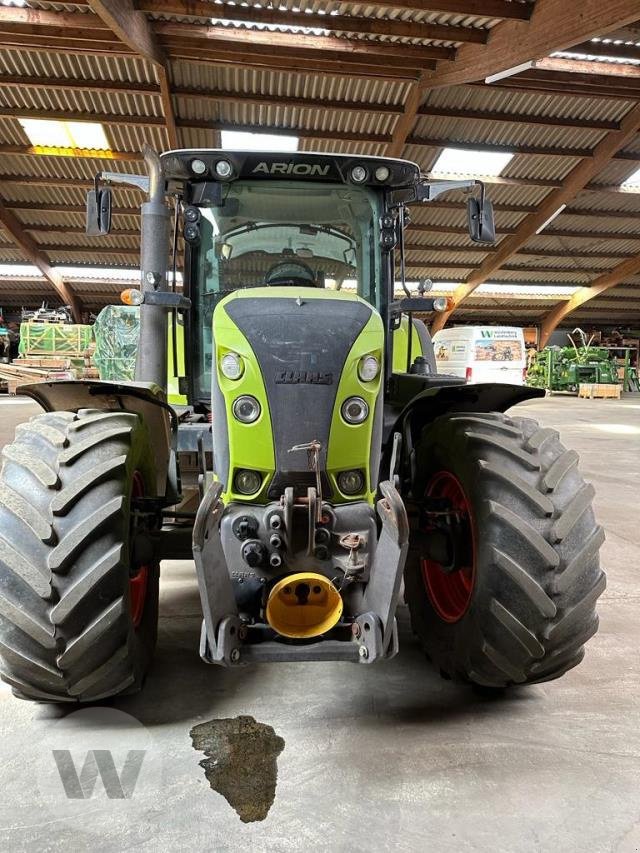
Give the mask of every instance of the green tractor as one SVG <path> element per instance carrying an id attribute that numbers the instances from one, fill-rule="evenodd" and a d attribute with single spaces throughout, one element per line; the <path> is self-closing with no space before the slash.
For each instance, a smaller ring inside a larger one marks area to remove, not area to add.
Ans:
<path id="1" fill-rule="evenodd" d="M 194 559 L 203 613 L 200 654 L 205 662 L 230 667 L 265 661 L 348 661 L 368 666 L 398 653 L 397 606 L 404 597 L 415 633 L 443 676 L 494 689 L 555 679 L 582 660 L 584 643 L 597 631 L 596 600 L 606 586 L 598 555 L 604 536 L 592 513 L 593 492 L 555 432 L 527 418 L 504 414 L 515 403 L 544 394 L 537 389 L 503 385 L 465 385 L 462 379 L 437 373 L 428 328 L 413 315 L 448 309 L 447 299 L 410 294 L 405 283 L 404 231 L 412 204 L 425 204 L 447 190 L 467 190 L 470 238 L 486 243 L 494 238 L 491 204 L 471 181 L 430 183 L 410 161 L 361 156 L 182 150 L 159 155 L 145 151 L 148 176 L 102 174 L 88 197 L 88 233 L 109 233 L 112 183 L 135 185 L 149 194 L 141 209 L 141 287 L 123 296 L 141 309 L 135 382 L 61 381 L 23 387 L 46 411 L 18 428 L 14 442 L 5 448 L 0 483 L 0 645 L 2 677 L 19 697 L 46 702 L 89 702 L 140 689 L 150 665 L 157 631 L 159 568 L 163 559 Z M 175 288 L 176 244 L 181 229 L 185 244 L 183 288 Z M 407 297 L 394 298 L 396 268 Z"/>

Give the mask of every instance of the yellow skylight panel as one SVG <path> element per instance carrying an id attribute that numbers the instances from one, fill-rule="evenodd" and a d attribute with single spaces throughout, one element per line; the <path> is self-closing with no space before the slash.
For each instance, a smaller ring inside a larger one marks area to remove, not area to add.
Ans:
<path id="1" fill-rule="evenodd" d="M 94 122 L 80 122 L 60 120 L 30 119 L 19 119 L 20 123 L 31 144 L 36 147 L 53 148 L 109 150 L 110 146 L 102 124 Z"/>

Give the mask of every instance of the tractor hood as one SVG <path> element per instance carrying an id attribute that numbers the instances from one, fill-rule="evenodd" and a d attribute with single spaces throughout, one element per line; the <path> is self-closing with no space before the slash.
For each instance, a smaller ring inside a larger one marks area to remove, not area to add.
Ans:
<path id="1" fill-rule="evenodd" d="M 377 405 L 382 375 L 366 382 L 359 379 L 358 366 L 364 355 L 375 355 L 381 364 L 383 344 L 382 320 L 374 308 L 354 294 L 311 288 L 286 286 L 249 289 L 232 294 L 219 304 L 213 318 L 214 354 L 217 366 L 212 370 L 216 471 L 230 497 L 236 472 L 243 469 L 258 470 L 263 478 L 260 499 L 275 500 L 291 485 L 301 497 L 316 480 L 305 451 L 291 451 L 294 446 L 319 440 L 323 493 L 329 499 L 345 500 L 335 479 L 341 470 L 357 469 L 363 472 L 364 487 L 357 499 L 363 500 L 372 492 L 372 442 L 375 434 L 379 444 L 380 430 L 374 428 L 382 409 Z M 262 411 L 254 424 L 239 423 L 233 412 L 234 401 L 247 394 L 258 400 Z M 354 395 L 365 401 L 369 414 L 362 424 L 348 424 L 340 412 L 345 401 Z M 235 381 L 224 376 L 219 364 L 228 351 L 242 357 L 243 375 Z M 218 415 L 225 412 L 226 424 Z"/>

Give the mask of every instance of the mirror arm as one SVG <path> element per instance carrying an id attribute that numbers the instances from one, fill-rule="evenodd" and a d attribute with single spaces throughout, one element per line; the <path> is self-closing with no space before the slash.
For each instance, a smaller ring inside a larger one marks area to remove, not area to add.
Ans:
<path id="1" fill-rule="evenodd" d="M 97 191 L 100 181 L 110 184 L 121 184 L 136 187 L 148 194 L 150 181 L 148 176 L 134 174 L 105 172 L 98 172 L 95 177 L 95 186 Z"/>
<path id="2" fill-rule="evenodd" d="M 485 187 L 482 181 L 475 179 L 467 179 L 463 180 L 451 180 L 433 181 L 425 180 L 412 187 L 394 190 L 390 194 L 390 202 L 392 207 L 419 202 L 432 201 L 444 193 L 455 190 L 472 190 L 479 185 L 482 198 L 484 200 Z"/>
<path id="3" fill-rule="evenodd" d="M 482 194 L 484 194 L 484 184 L 480 181 L 472 179 L 456 181 L 456 180 L 431 182 L 426 181 L 419 184 L 416 188 L 416 200 L 421 202 L 432 201 L 444 193 L 454 190 L 470 190 L 480 185 Z"/>

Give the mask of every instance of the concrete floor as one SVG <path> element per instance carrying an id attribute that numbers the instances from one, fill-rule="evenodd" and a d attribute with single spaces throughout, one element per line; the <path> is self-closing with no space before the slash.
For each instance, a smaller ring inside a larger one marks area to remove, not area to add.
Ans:
<path id="1" fill-rule="evenodd" d="M 164 564 L 159 645 L 154 668 L 143 693 L 111 704 L 144 724 L 160 776 L 145 778 L 129 801 L 76 800 L 71 809 L 56 808 L 41 781 L 43 764 L 51 760 L 46 738 L 61 712 L 16 700 L 6 689 L 0 692 L 0 743 L 3 791 L 0 803 L 0 843 L 5 850 L 116 850 L 295 851 L 500 851 L 613 851 L 631 853 L 640 849 L 640 579 L 639 485 L 640 481 L 640 396 L 618 401 L 589 401 L 557 396 L 517 407 L 521 411 L 559 429 L 565 443 L 581 452 L 583 473 L 597 486 L 597 512 L 608 533 L 603 557 L 610 584 L 600 603 L 601 627 L 582 665 L 555 683 L 517 690 L 501 701 L 482 700 L 467 688 L 442 681 L 423 660 L 402 617 L 402 651 L 397 659 L 372 668 L 348 664 L 264 665 L 233 673 L 206 666 L 198 660 L 199 604 L 193 570 L 189 562 Z M 243 823 L 223 797 L 209 788 L 188 732 L 196 723 L 249 714 L 283 738 L 275 800 L 264 822 Z M 0 404 L 0 443 L 10 440 L 15 424 L 35 413 L 34 404 L 4 398 Z M 135 721 L 129 720 L 120 732 L 123 745 L 134 735 Z M 71 733 L 86 734 L 84 720 L 68 719 Z"/>

